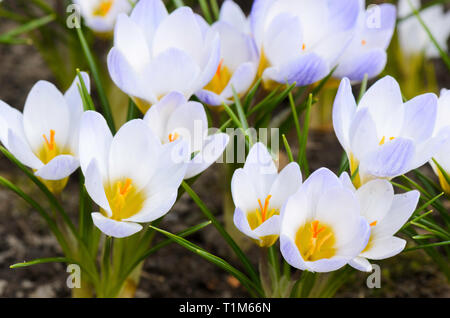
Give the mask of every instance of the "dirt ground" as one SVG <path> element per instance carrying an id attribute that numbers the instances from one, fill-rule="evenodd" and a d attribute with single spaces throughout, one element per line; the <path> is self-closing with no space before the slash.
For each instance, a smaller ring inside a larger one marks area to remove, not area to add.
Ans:
<path id="1" fill-rule="evenodd" d="M 70 291 L 65 284 L 67 276 L 64 264 L 46 264 L 15 270 L 9 269 L 9 265 L 25 260 L 62 255 L 58 245 L 38 214 L 15 195 L 4 188 L 0 188 L 0 297 L 70 297 Z M 247 293 L 235 280 L 223 271 L 181 247 L 174 244 L 159 251 L 145 262 L 142 278 L 135 297 L 246 297 Z M 445 278 L 423 252 L 418 251 L 400 255 L 390 260 L 378 262 L 382 269 L 382 287 L 378 289 L 368 289 L 365 285 L 367 274 L 361 273 L 357 275 L 338 293 L 337 297 L 450 297 L 450 287 Z M 43 79 L 52 81 L 53 77 L 36 51 L 30 46 L 0 46 L 0 99 L 22 110 L 28 92 L 36 81 Z M 337 172 L 340 158 L 341 148 L 333 133 L 312 132 L 308 144 L 308 155 L 312 170 L 325 166 Z M 205 220 L 199 209 L 188 196 L 184 195 L 159 226 L 172 232 L 176 232 Z M 218 195 L 221 178 L 220 167 L 217 165 L 212 167 L 195 182 L 194 188 L 220 220 L 222 220 L 222 198 Z M 211 226 L 190 237 L 193 242 L 239 266 L 229 249 L 215 229 Z M 40 193 L 30 186 L 24 175 L 4 157 L 0 157 L 0 174 L 20 186 L 35 198 L 39 198 Z M 61 199 L 71 212 L 71 216 L 76 220 L 76 211 L 78 186 L 73 176 Z M 440 83 L 449 83 L 448 73 L 439 72 Z M 258 251 L 254 246 L 249 252 L 256 265 Z"/>

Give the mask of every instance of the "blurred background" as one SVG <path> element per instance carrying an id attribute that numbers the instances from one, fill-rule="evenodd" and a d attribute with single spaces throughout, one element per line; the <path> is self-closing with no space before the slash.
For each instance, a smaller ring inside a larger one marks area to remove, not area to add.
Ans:
<path id="1" fill-rule="evenodd" d="M 37 213 L 10 191 L 0 188 L 0 297 L 70 297 L 70 291 L 66 286 L 67 275 L 64 264 L 48 264 L 13 270 L 8 267 L 14 263 L 37 258 L 59 255 L 59 246 Z M 9 44 L 0 43 L 0 99 L 22 111 L 27 95 L 34 83 L 41 79 L 53 82 L 63 91 L 68 88 L 75 75 L 75 69 L 88 70 L 81 49 L 70 54 L 60 43 L 78 47 L 75 31 L 70 35 L 60 33 L 56 20 L 43 28 L 26 34 L 25 43 Z M 178 245 L 173 244 L 159 251 L 145 262 L 142 277 L 135 297 L 243 297 L 248 295 L 236 279 Z M 401 254 L 393 259 L 375 262 L 381 266 L 382 280 L 380 289 L 368 289 L 365 285 L 367 274 L 359 273 L 338 292 L 337 297 L 450 297 L 450 286 L 446 278 L 423 251 L 419 250 Z M 410 98 L 426 91 L 438 93 L 441 88 L 450 88 L 450 74 L 441 59 L 424 59 L 416 65 L 407 61 L 406 73 L 402 65 L 406 60 L 402 54 L 396 34 L 390 45 L 388 63 L 384 74 L 391 74 L 398 79 L 406 97 Z M 309 137 L 307 155 L 312 170 L 325 166 L 336 172 L 340 164 L 342 150 L 330 126 L 327 112 L 313 115 L 316 120 Z M 0 4 L 0 35 L 16 27 L 20 17 L 41 17 L 46 15 L 45 7 L 37 4 L 44 3 L 54 7 L 64 16 L 66 1 L 3 0 Z M 221 169 L 210 168 L 195 183 L 194 188 L 220 220 L 225 222 L 221 192 Z M 175 232 L 204 221 L 203 216 L 189 197 L 185 194 L 177 203 L 161 224 L 162 228 Z M 209 227 L 189 238 L 194 242 L 204 247 L 211 252 L 237 264 L 227 245 L 213 227 Z M 20 186 L 38 200 L 42 194 L 33 187 L 21 172 L 4 157 L 0 155 L 0 174 Z M 127 98 L 114 87 L 106 72 L 103 78 L 117 115 L 116 119 L 119 123 L 127 113 Z M 78 177 L 71 177 L 68 187 L 61 195 L 75 221 L 78 202 Z M 97 37 L 88 33 L 88 39 L 97 54 L 100 65 L 105 69 L 106 55 L 111 46 L 110 39 Z M 256 264 L 258 259 L 258 247 L 248 244 L 250 257 Z M 238 4 L 248 13 L 252 5 L 252 0 L 237 0 Z M 424 174 L 434 177 L 428 165 L 422 168 Z M 288 139 L 295 149 L 295 131 Z M 185 1 L 199 12 L 196 1 Z M 409 72 L 414 68 L 416 73 L 413 84 Z M 15 17 L 8 16 L 7 12 L 14 12 Z M 376 3 L 397 1 L 370 1 Z M 56 64 L 55 57 L 60 59 Z M 447 2 L 446 9 L 450 8 Z"/>

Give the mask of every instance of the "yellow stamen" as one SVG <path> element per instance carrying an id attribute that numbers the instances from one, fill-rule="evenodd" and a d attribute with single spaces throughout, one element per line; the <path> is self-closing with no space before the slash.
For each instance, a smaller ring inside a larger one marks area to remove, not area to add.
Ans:
<path id="1" fill-rule="evenodd" d="M 380 146 L 384 144 L 386 139 L 386 138 L 387 137 L 383 136 L 379 143 Z M 394 137 L 390 137 L 389 139 L 390 141 L 396 138 Z"/>
<path id="2" fill-rule="evenodd" d="M 114 0 L 102 0 L 99 5 L 95 8 L 93 14 L 94 16 L 98 16 L 105 17 L 110 11 L 112 7 Z"/>
<path id="3" fill-rule="evenodd" d="M 258 208 L 251 212 L 247 213 L 247 218 L 250 228 L 253 230 L 260 226 L 263 223 L 270 218 L 275 215 L 279 215 L 280 212 L 279 209 L 274 209 L 276 208 L 269 209 L 269 202 L 271 198 L 271 195 L 268 195 L 265 200 L 263 206 L 261 199 L 258 199 L 259 208 Z M 266 235 L 268 236 L 260 237 L 260 240 L 254 240 L 260 247 L 267 247 L 271 246 L 275 243 L 278 238 L 278 235 Z"/>
<path id="4" fill-rule="evenodd" d="M 178 139 L 179 138 L 179 134 L 175 132 L 174 134 L 170 133 L 172 134 L 169 134 L 168 139 L 169 137 L 169 142 L 172 142 Z"/>
<path id="5" fill-rule="evenodd" d="M 331 258 L 335 253 L 335 240 L 334 233 L 330 227 L 325 225 L 319 226 L 320 221 L 316 220 L 306 224 L 299 228 L 296 235 L 296 245 L 305 261 L 314 261 L 325 258 Z"/>
<path id="6" fill-rule="evenodd" d="M 50 131 L 50 142 L 47 138 L 45 134 L 43 134 L 43 137 L 48 148 L 51 151 L 55 149 L 55 132 L 52 128 Z"/>

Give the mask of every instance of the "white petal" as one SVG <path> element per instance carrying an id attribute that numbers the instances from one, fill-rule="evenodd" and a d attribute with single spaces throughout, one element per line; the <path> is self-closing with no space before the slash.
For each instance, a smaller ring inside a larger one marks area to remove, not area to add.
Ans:
<path id="1" fill-rule="evenodd" d="M 378 81 L 369 88 L 362 98 L 359 104 L 359 108 L 368 108 L 377 128 L 381 140 L 383 135 L 387 138 L 393 136 L 397 136 L 400 131 L 403 119 L 403 102 L 400 88 L 395 79 L 389 76 L 386 76 Z"/>
<path id="2" fill-rule="evenodd" d="M 203 39 L 201 30 L 190 7 L 180 7 L 171 13 L 167 18 L 162 21 L 157 30 L 154 37 L 153 48 L 153 55 L 156 56 L 170 48 L 176 48 L 188 53 L 200 66 L 202 58 L 202 51 Z"/>
<path id="3" fill-rule="evenodd" d="M 234 101 L 233 88 L 238 96 L 244 95 L 250 88 L 254 81 L 256 74 L 256 66 L 253 62 L 244 63 L 238 67 L 232 76 L 228 84 L 220 95 L 226 99 L 230 99 Z"/>
<path id="4" fill-rule="evenodd" d="M 424 141 L 432 136 L 436 122 L 438 101 L 437 96 L 431 93 L 419 95 L 404 104 L 405 112 L 405 118 L 401 135 L 403 137 L 410 138 L 419 143 Z"/>
<path id="5" fill-rule="evenodd" d="M 96 159 L 103 179 L 105 182 L 107 180 L 108 172 L 108 159 L 111 142 L 113 138 L 112 134 L 103 116 L 97 112 L 91 111 L 87 111 L 82 116 L 80 124 L 79 151 L 80 166 L 84 174 L 86 174 L 87 167 L 93 159 Z"/>
<path id="6" fill-rule="evenodd" d="M 117 19 L 114 35 L 114 47 L 118 49 L 122 53 L 126 60 L 135 71 L 140 70 L 148 64 L 150 60 L 150 54 L 145 35 L 142 29 L 129 17 L 125 14 L 120 14 Z"/>
<path id="7" fill-rule="evenodd" d="M 306 262 L 309 271 L 316 272 L 329 272 L 334 271 L 339 269 L 347 264 L 349 260 L 346 258 L 338 256 L 335 256 L 327 260 L 326 258 L 311 262 Z"/>
<path id="8" fill-rule="evenodd" d="M 274 215 L 268 219 L 263 223 L 261 225 L 254 229 L 253 233 L 259 237 L 262 237 L 272 235 L 279 235 L 280 231 L 281 223 L 281 217 L 278 215 Z"/>
<path id="9" fill-rule="evenodd" d="M 207 116 L 202 104 L 197 102 L 189 102 L 184 105 L 175 109 L 169 118 L 167 125 L 166 138 L 167 142 L 169 138 L 169 134 L 173 134 L 177 133 L 181 139 L 188 142 L 190 153 L 202 150 L 204 140 L 206 137 L 208 126 Z"/>
<path id="10" fill-rule="evenodd" d="M 349 262 L 349 265 L 358 270 L 366 272 L 371 272 L 372 270 L 372 266 L 369 261 L 365 258 L 361 257 L 356 257 Z"/>
<path id="11" fill-rule="evenodd" d="M 93 223 L 105 234 L 117 238 L 122 238 L 130 236 L 142 230 L 142 226 L 136 223 L 128 222 L 116 221 L 109 218 L 104 217 L 101 213 L 97 212 L 92 213 Z"/>
<path id="12" fill-rule="evenodd" d="M 280 209 L 290 196 L 298 190 L 301 185 L 302 181 L 302 176 L 300 168 L 297 163 L 293 162 L 287 165 L 278 175 L 273 184 L 270 190 L 272 197 L 270 201 L 270 206 Z"/>
<path id="13" fill-rule="evenodd" d="M 229 141 L 229 135 L 222 133 L 218 133 L 207 137 L 204 143 L 203 148 L 188 164 L 186 172 L 185 179 L 188 179 L 193 177 L 204 171 L 218 159 L 219 159 L 222 154 L 227 146 Z"/>
<path id="14" fill-rule="evenodd" d="M 149 86 L 156 96 L 160 98 L 173 91 L 178 91 L 188 98 L 196 91 L 197 79 L 200 75 L 200 68 L 190 56 L 185 52 L 175 48 L 170 48 L 159 55 L 152 61 L 146 74 L 146 78 Z"/>
<path id="15" fill-rule="evenodd" d="M 135 119 L 122 126 L 114 137 L 111 143 L 109 155 L 109 179 L 111 183 L 127 178 L 131 179 L 133 184 L 136 188 L 136 190 L 141 189 L 146 186 L 154 170 L 158 159 L 155 154 L 159 152 L 161 148 L 160 142 L 150 129 L 149 126 L 139 119 Z"/>
<path id="16" fill-rule="evenodd" d="M 107 212 L 108 216 L 112 216 L 112 212 L 105 192 L 101 172 L 98 165 L 98 161 L 94 158 L 90 163 L 84 173 L 85 179 L 85 186 L 88 193 L 94 202 L 100 206 L 104 210 Z"/>
<path id="17" fill-rule="evenodd" d="M 236 207 L 241 209 L 246 212 L 255 211 L 258 207 L 258 197 L 256 192 L 253 186 L 253 183 L 249 176 L 244 169 L 240 168 L 234 172 L 231 182 L 231 190 L 233 201 Z"/>
<path id="18" fill-rule="evenodd" d="M 233 220 L 235 225 L 241 232 L 250 237 L 254 239 L 259 239 L 257 235 L 252 231 L 248 222 L 248 220 L 245 213 L 238 207 L 237 207 L 234 213 Z"/>
<path id="19" fill-rule="evenodd" d="M 34 152 L 39 151 L 46 142 L 42 135 L 50 136 L 50 130 L 55 130 L 55 141 L 59 148 L 64 148 L 69 137 L 70 117 L 69 111 L 62 93 L 51 83 L 44 81 L 39 81 L 34 85 L 29 94 L 26 101 L 23 114 L 23 123 L 26 136 L 29 143 Z"/>
<path id="20" fill-rule="evenodd" d="M 289 264 L 294 267 L 298 269 L 303 270 L 309 269 L 306 264 L 302 258 L 300 253 L 293 239 L 290 237 L 282 233 L 280 237 L 280 249 L 283 257 L 286 261 Z"/>
<path id="21" fill-rule="evenodd" d="M 48 180 L 59 180 L 69 176 L 79 167 L 79 163 L 78 159 L 73 156 L 69 155 L 59 155 L 54 158 L 48 163 L 36 171 L 35 175 L 43 179 Z"/>
<path id="22" fill-rule="evenodd" d="M 368 182 L 360 187 L 356 192 L 361 208 L 361 215 L 365 217 L 369 224 L 370 224 L 376 221 L 377 225 L 386 215 L 391 207 L 394 197 L 394 191 L 393 187 L 389 181 L 380 179 L 376 179 Z"/>
<path id="23" fill-rule="evenodd" d="M 358 110 L 355 115 L 351 124 L 349 137 L 350 141 L 350 145 L 351 153 L 357 158 L 361 160 L 366 154 L 371 152 L 379 146 L 379 142 L 375 123 L 370 113 L 367 108 Z"/>
<path id="24" fill-rule="evenodd" d="M 397 237 L 385 237 L 372 241 L 372 247 L 367 251 L 363 252 L 360 256 L 370 259 L 375 260 L 379 260 L 388 258 L 396 255 L 400 253 L 404 249 L 406 245 L 406 241 Z"/>
<path id="25" fill-rule="evenodd" d="M 152 194 L 147 193 L 148 196 L 142 209 L 139 213 L 122 221 L 128 221 L 144 223 L 151 222 L 161 217 L 167 213 L 172 207 L 176 201 L 178 189 L 176 188 L 153 188 L 149 191 Z"/>
<path id="26" fill-rule="evenodd" d="M 246 17 L 242 10 L 234 1 L 230 0 L 225 0 L 220 10 L 219 21 L 223 21 L 228 23 L 238 30 L 242 32 L 249 33 L 249 25 Z"/>
<path id="27" fill-rule="evenodd" d="M 398 232 L 402 226 L 406 223 L 416 209 L 419 200 L 420 194 L 417 190 L 413 190 L 402 194 L 398 194 L 394 196 L 392 204 L 389 211 L 383 219 L 375 226 L 373 230 L 374 234 L 378 237 L 392 236 Z"/>
<path id="28" fill-rule="evenodd" d="M 23 128 L 23 117 L 21 112 L 0 100 L 0 140 L 6 148 L 8 145 L 8 130 L 11 130 L 23 140 L 27 140 L 26 139 Z"/>
<path id="29" fill-rule="evenodd" d="M 167 9 L 162 1 L 158 0 L 141 0 L 136 4 L 130 17 L 143 31 L 145 35 L 149 47 L 153 40 L 154 35 L 157 28 L 160 24 L 168 15 Z"/>
<path id="30" fill-rule="evenodd" d="M 167 125 L 170 117 L 176 108 L 184 106 L 187 102 L 186 98 L 181 94 L 177 92 L 172 92 L 162 98 L 159 102 L 154 105 L 148 110 L 143 119 L 150 127 L 155 134 L 160 138 L 161 142 L 166 141 L 168 137 L 167 134 Z"/>
<path id="31" fill-rule="evenodd" d="M 333 109 L 333 124 L 334 130 L 339 141 L 344 149 L 348 152 L 349 146 L 349 132 L 351 123 L 356 111 L 356 102 L 352 92 L 350 81 L 345 77 L 341 82 L 339 89 L 334 102 Z"/>
<path id="32" fill-rule="evenodd" d="M 26 141 L 21 138 L 12 131 L 8 129 L 8 141 L 7 139 L 8 150 L 23 164 L 33 169 L 37 169 L 42 168 L 43 164 L 36 156 L 32 151 L 30 147 Z"/>

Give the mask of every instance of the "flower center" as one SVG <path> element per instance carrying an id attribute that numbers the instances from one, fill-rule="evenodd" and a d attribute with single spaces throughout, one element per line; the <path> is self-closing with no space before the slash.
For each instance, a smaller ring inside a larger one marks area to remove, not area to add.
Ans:
<path id="1" fill-rule="evenodd" d="M 48 135 L 44 134 L 42 136 L 44 140 L 43 145 L 37 153 L 38 158 L 45 164 L 46 164 L 52 160 L 53 158 L 62 153 L 58 146 L 57 145 L 55 139 L 55 130 L 51 129 L 50 130 Z"/>
<path id="2" fill-rule="evenodd" d="M 169 142 L 173 142 L 178 139 L 180 135 L 179 134 L 175 132 L 175 133 L 172 134 L 171 132 L 168 137 L 169 141 Z"/>
<path id="3" fill-rule="evenodd" d="M 335 236 L 331 227 L 321 223 L 317 220 L 309 222 L 299 228 L 297 232 L 295 242 L 302 256 L 305 261 L 315 261 L 321 259 L 334 257 L 336 251 L 335 246 Z"/>
<path id="4" fill-rule="evenodd" d="M 365 252 L 371 249 L 371 248 L 373 244 L 373 235 L 371 234 L 369 238 L 369 240 L 366 246 L 361 253 Z M 370 223 L 370 227 L 375 227 L 377 225 L 377 221 L 374 221 Z"/>
<path id="5" fill-rule="evenodd" d="M 270 218 L 275 215 L 279 215 L 279 209 L 269 209 L 269 204 L 271 197 L 271 195 L 269 195 L 265 198 L 263 206 L 261 199 L 258 199 L 259 208 L 254 211 L 250 213 L 248 213 L 247 218 L 249 222 L 249 224 L 252 230 L 253 230 Z"/>
<path id="6" fill-rule="evenodd" d="M 105 187 L 105 192 L 112 211 L 112 219 L 120 221 L 121 220 L 126 219 L 138 213 L 142 209 L 144 201 L 144 195 L 140 192 L 136 191 L 132 181 L 129 177 L 124 180 L 116 181 L 112 186 Z"/>
<path id="7" fill-rule="evenodd" d="M 110 11 L 113 4 L 114 0 L 102 0 L 98 6 L 94 9 L 93 15 L 96 16 L 105 17 Z"/>
<path id="8" fill-rule="evenodd" d="M 214 77 L 213 78 L 207 85 L 205 89 L 213 92 L 217 94 L 220 94 L 225 88 L 228 84 L 232 76 L 231 72 L 230 71 L 227 67 L 223 65 L 223 58 L 222 58 L 219 64 Z"/>

